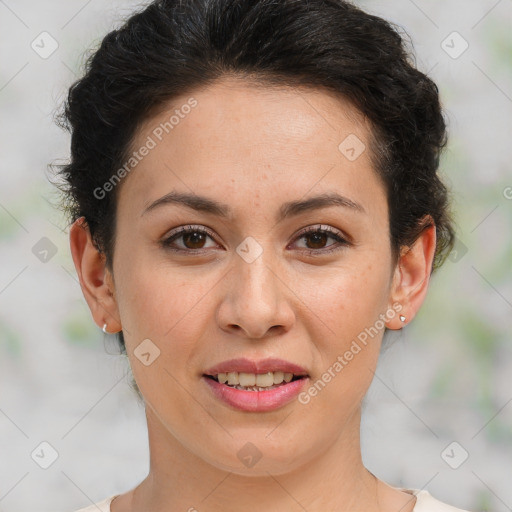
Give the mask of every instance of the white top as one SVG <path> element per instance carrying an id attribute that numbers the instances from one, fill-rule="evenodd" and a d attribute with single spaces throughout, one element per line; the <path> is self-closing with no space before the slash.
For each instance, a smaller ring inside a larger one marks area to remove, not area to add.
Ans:
<path id="1" fill-rule="evenodd" d="M 398 488 L 397 489 L 407 493 L 416 495 L 417 499 L 413 512 L 468 512 L 437 500 L 432 496 L 426 490 Z M 110 505 L 114 498 L 119 495 L 115 495 L 102 501 L 88 507 L 81 509 L 75 512 L 111 512 Z"/>

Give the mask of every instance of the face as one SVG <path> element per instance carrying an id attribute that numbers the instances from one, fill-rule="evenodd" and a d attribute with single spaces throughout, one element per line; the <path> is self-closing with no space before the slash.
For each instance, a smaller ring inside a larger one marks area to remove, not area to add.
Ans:
<path id="1" fill-rule="evenodd" d="M 113 274 L 117 313 L 121 323 L 134 376 L 143 395 L 152 424 L 197 457 L 217 467 L 242 474 L 278 474 L 299 467 L 337 443 L 343 428 L 359 429 L 354 419 L 373 377 L 386 320 L 395 316 L 391 294 L 393 274 L 385 188 L 370 164 L 368 128 L 351 105 L 319 89 L 273 89 L 226 78 L 216 84 L 177 99 L 141 127 L 131 149 L 145 155 L 124 180 L 119 191 Z M 239 357 L 257 360 L 276 357 L 303 367 L 309 376 L 301 383 L 301 394 L 271 410 L 243 410 L 218 398 L 204 375 L 215 364 Z M 169 193 L 197 195 L 219 204 L 219 208 L 196 208 L 171 200 L 154 203 Z M 241 462 L 240 452 L 250 442 L 262 460 L 251 469 Z M 301 207 L 293 204 L 333 194 L 346 199 L 323 204 L 312 202 Z"/>

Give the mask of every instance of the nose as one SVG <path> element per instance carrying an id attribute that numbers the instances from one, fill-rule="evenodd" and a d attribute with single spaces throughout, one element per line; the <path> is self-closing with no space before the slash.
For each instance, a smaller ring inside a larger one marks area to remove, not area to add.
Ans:
<path id="1" fill-rule="evenodd" d="M 237 256 L 224 281 L 222 292 L 222 299 L 217 311 L 217 321 L 222 330 L 252 339 L 259 339 L 272 335 L 283 334 L 290 330 L 295 320 L 295 316 L 292 305 L 294 294 L 287 284 L 287 280 L 284 269 L 275 264 L 271 264 L 270 259 L 266 257 L 266 250 L 261 255 L 250 263 Z"/>

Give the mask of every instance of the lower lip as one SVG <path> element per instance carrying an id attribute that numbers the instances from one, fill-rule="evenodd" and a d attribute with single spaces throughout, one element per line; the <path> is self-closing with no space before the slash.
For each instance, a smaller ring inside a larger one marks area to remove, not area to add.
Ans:
<path id="1" fill-rule="evenodd" d="M 233 407 L 240 410 L 252 412 L 262 412 L 274 410 L 284 406 L 293 400 L 305 386 L 309 378 L 305 377 L 266 391 L 247 391 L 241 390 L 228 386 L 208 377 L 203 376 L 203 378 L 210 387 L 215 396 L 224 402 Z"/>

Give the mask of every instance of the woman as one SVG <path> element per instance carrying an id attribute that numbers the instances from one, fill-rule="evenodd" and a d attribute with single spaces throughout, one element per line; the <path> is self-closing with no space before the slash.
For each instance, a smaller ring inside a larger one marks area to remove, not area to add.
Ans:
<path id="1" fill-rule="evenodd" d="M 95 322 L 107 333 L 116 333 L 130 361 L 136 388 L 145 405 L 150 447 L 150 471 L 146 479 L 129 492 L 109 498 L 82 511 L 235 511 L 458 511 L 423 490 L 393 487 L 375 476 L 363 466 L 360 443 L 361 404 L 372 380 L 384 334 L 412 322 L 425 298 L 430 277 L 451 250 L 454 240 L 446 189 L 437 174 L 440 153 L 447 140 L 436 84 L 412 66 L 401 37 L 391 24 L 341 0 L 155 1 L 107 36 L 88 62 L 85 76 L 71 87 L 61 122 L 72 131 L 70 164 L 62 167 L 63 189 L 72 225 L 70 233 L 71 252 L 83 292 Z"/>

